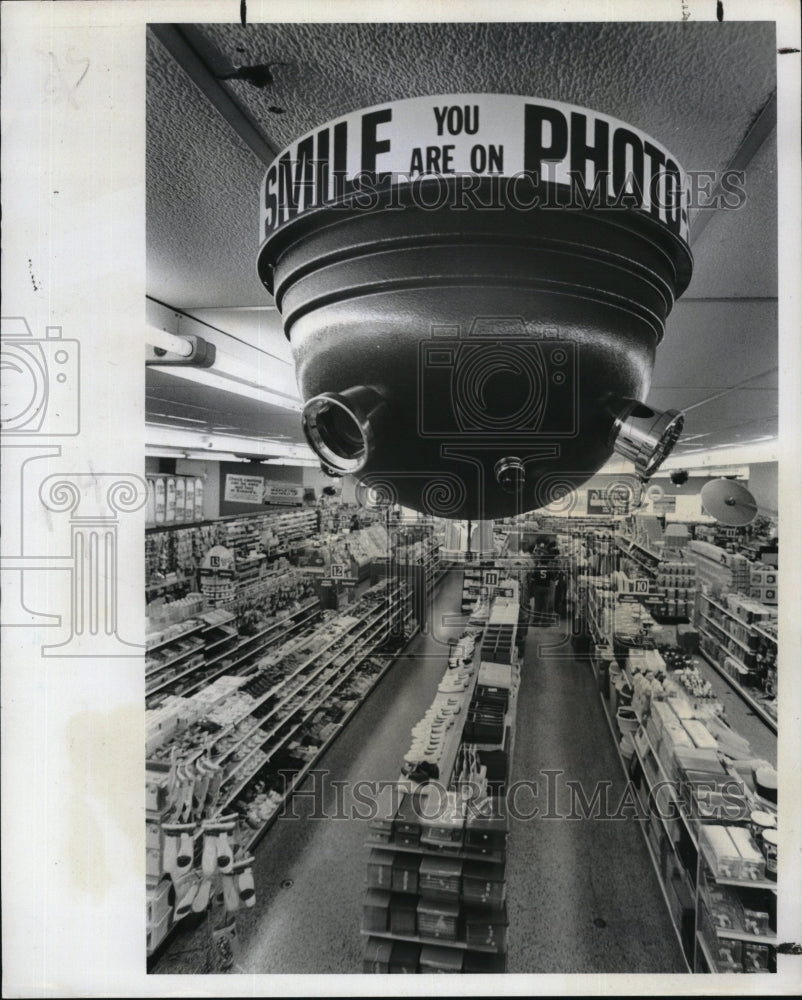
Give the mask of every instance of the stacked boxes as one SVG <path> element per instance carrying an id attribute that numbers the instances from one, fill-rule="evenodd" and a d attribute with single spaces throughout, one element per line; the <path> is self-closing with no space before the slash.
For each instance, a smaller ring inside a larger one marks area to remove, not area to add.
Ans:
<path id="1" fill-rule="evenodd" d="M 655 618 L 688 618 L 692 612 L 696 589 L 696 565 L 691 559 L 675 559 L 663 558 L 658 565 L 655 580 L 656 589 L 660 592 L 658 601 L 646 602 Z"/>
<path id="2" fill-rule="evenodd" d="M 749 596 L 763 604 L 775 606 L 778 602 L 778 571 L 773 568 L 767 568 L 753 565 L 750 574 L 750 583 Z"/>

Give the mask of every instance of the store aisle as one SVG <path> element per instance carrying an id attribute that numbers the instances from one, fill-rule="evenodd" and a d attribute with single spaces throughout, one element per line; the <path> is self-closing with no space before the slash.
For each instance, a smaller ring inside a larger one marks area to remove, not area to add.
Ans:
<path id="1" fill-rule="evenodd" d="M 279 818 L 257 847 L 254 874 L 258 894 L 255 908 L 237 912 L 238 945 L 233 973 L 293 974 L 361 973 L 364 943 L 360 927 L 367 871 L 366 819 L 351 819 L 355 782 L 396 781 L 410 740 L 410 730 L 430 705 L 445 669 L 447 650 L 441 640 L 419 634 L 408 644 L 407 653 L 388 672 L 301 787 L 294 799 L 293 814 Z M 207 918 L 193 934 L 178 934 L 152 971 L 160 974 L 210 971 L 210 922 Z M 449 571 L 437 590 L 437 606 L 448 612 L 460 606 L 462 570 Z M 441 638 L 460 634 L 461 625 L 436 630 Z M 355 803 L 364 816 L 367 806 Z"/>
<path id="2" fill-rule="evenodd" d="M 522 789 L 515 802 L 523 813 L 538 804 L 541 817 L 512 820 L 507 868 L 509 922 L 508 971 L 514 973 L 637 972 L 684 972 L 679 948 L 636 819 L 544 818 L 543 814 L 566 815 L 572 811 L 568 781 L 578 781 L 586 798 L 592 801 L 594 784 L 606 782 L 609 811 L 615 813 L 627 788 L 589 667 L 576 661 L 568 643 L 548 651 L 564 635 L 557 627 L 529 630 L 520 696 L 512 781 L 538 781 L 538 791 Z M 446 664 L 443 644 L 429 636 L 415 636 L 407 653 L 386 675 L 301 788 L 305 796 L 295 796 L 294 814 L 279 818 L 256 849 L 257 906 L 237 913 L 238 943 L 234 973 L 353 973 L 361 971 L 364 939 L 359 932 L 367 864 L 366 820 L 351 817 L 355 783 L 396 780 L 411 728 L 430 704 Z M 211 972 L 210 920 L 204 920 L 193 932 L 177 934 L 152 970 L 156 974 Z M 437 592 L 438 613 L 448 615 L 459 606 L 462 573 L 451 570 Z M 441 637 L 459 634 L 460 626 L 437 630 Z"/>
<path id="3" fill-rule="evenodd" d="M 522 788 L 516 799 L 519 812 L 531 815 L 537 805 L 540 813 L 533 819 L 512 819 L 507 867 L 509 928 L 508 971 L 512 973 L 667 973 L 687 971 L 643 837 L 625 795 L 626 783 L 589 665 L 575 660 L 564 632 L 558 626 L 529 629 L 518 706 L 518 718 L 512 782 L 537 781 L 537 791 Z M 602 796 L 595 807 L 592 799 L 597 786 Z M 580 791 L 590 806 L 583 813 Z"/>

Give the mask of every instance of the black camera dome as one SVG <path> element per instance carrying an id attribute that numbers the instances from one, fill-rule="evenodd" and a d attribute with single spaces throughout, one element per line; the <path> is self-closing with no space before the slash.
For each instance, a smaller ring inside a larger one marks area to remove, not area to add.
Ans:
<path id="1" fill-rule="evenodd" d="M 630 458 L 643 479 L 653 474 L 680 434 L 682 416 L 655 412 L 643 403 L 667 314 L 691 278 L 681 167 L 657 142 L 614 119 L 565 104 L 507 95 L 451 95 L 403 101 L 363 111 L 323 126 L 279 155 L 265 176 L 258 275 L 275 297 L 294 353 L 306 436 L 327 471 L 356 475 L 364 484 L 376 483 L 395 502 L 442 517 L 497 518 L 544 506 L 589 479 L 616 450 Z"/>

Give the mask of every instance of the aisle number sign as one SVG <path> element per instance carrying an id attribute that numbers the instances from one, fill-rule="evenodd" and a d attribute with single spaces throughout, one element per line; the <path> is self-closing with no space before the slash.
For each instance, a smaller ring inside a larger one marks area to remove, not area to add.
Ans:
<path id="1" fill-rule="evenodd" d="M 261 231 L 264 238 L 309 209 L 345 203 L 366 210 L 379 205 L 379 191 L 392 191 L 432 179 L 440 190 L 461 198 L 452 208 L 469 208 L 479 204 L 477 178 L 503 179 L 504 203 L 526 210 L 544 205 L 531 180 L 567 188 L 587 202 L 579 208 L 602 204 L 642 210 L 687 242 L 689 193 L 684 171 L 669 151 L 645 133 L 612 117 L 566 103 L 515 95 L 491 94 L 453 94 L 411 99 L 375 106 L 338 118 L 301 137 L 277 156 L 265 173 L 261 202 Z M 403 207 L 391 199 L 390 208 Z M 450 185 L 440 183 L 451 178 L 457 179 Z M 443 207 L 429 202 L 422 207 Z"/>
<path id="2" fill-rule="evenodd" d="M 346 587 L 355 587 L 358 582 L 357 577 L 351 575 L 351 566 L 347 564 L 338 564 L 332 563 L 329 567 L 328 579 L 323 581 L 325 585 L 340 584 Z"/>

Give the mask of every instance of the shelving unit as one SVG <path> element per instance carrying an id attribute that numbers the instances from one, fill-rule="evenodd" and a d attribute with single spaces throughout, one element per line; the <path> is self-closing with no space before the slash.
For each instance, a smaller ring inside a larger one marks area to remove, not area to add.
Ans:
<path id="1" fill-rule="evenodd" d="M 638 726 L 633 739 L 636 770 L 620 748 L 621 735 L 616 722 L 617 695 L 610 685 L 600 684 L 600 699 L 627 781 L 634 782 L 640 808 L 645 819 L 640 824 L 648 851 L 688 972 L 719 972 L 708 926 L 702 922 L 703 891 L 709 877 L 701 831 L 708 825 L 719 825 L 716 819 L 690 815 L 686 803 L 678 792 L 678 780 L 669 774 L 647 731 L 646 718 L 638 716 Z M 718 884 L 749 893 L 759 890 L 775 893 L 777 884 L 768 880 L 716 879 Z M 613 654 L 607 645 L 591 650 L 591 658 L 597 677 L 601 678 Z M 735 939 L 760 943 L 774 948 L 777 942 L 773 935 L 754 935 L 736 932 Z M 730 770 L 732 777 L 737 780 L 737 773 Z"/>
<path id="2" fill-rule="evenodd" d="M 495 601 L 484 637 L 476 637 L 472 669 L 466 688 L 454 697 L 459 707 L 454 724 L 445 736 L 438 759 L 438 788 L 446 790 L 454 812 L 433 816 L 415 805 L 428 787 L 402 775 L 397 786 L 401 803 L 389 804 L 380 819 L 371 822 L 367 846 L 371 849 L 362 931 L 366 939 L 364 972 L 488 971 L 503 972 L 506 968 L 507 924 L 505 873 L 508 822 L 500 794 L 508 779 L 513 746 L 520 674 L 516 651 L 518 612 L 518 581 L 509 581 L 515 596 Z M 485 813 L 460 796 L 467 762 L 483 762 L 490 808 Z M 502 780 L 488 768 L 500 756 L 504 759 Z M 479 733 L 500 732 L 500 741 L 482 742 Z"/>
<path id="3" fill-rule="evenodd" d="M 319 615 L 318 599 L 311 598 L 285 616 L 277 619 L 253 635 L 240 635 L 234 626 L 235 614 L 219 610 L 192 620 L 186 632 L 158 644 L 154 649 L 170 648 L 174 644 L 193 642 L 191 649 L 185 650 L 169 660 L 148 668 L 146 658 L 146 707 L 151 707 L 156 694 L 173 693 L 189 696 L 224 673 L 235 674 L 248 666 L 251 660 L 275 644 L 279 638 L 286 639 Z M 180 662 L 182 668 L 168 676 L 160 677 L 166 670 Z M 155 683 L 147 685 L 149 678 L 155 678 Z M 185 658 L 192 654 L 193 659 L 184 663 Z"/>
<path id="4" fill-rule="evenodd" d="M 716 874 L 714 862 L 710 858 L 707 845 L 703 843 L 699 852 L 697 882 L 699 889 L 696 895 L 694 972 L 706 973 L 775 971 L 777 935 L 768 928 L 775 911 L 776 883 L 768 879 L 750 879 L 724 878 Z M 761 926 L 765 933 L 750 932 L 735 925 L 739 920 L 742 908 L 747 910 L 747 903 L 751 909 L 753 927 Z M 753 918 L 759 910 L 764 918 L 759 922 Z"/>
<path id="5" fill-rule="evenodd" d="M 767 644 L 773 648 L 776 663 L 777 637 L 766 629 L 774 619 L 768 608 L 763 608 L 767 621 L 746 621 L 719 600 L 700 591 L 697 603 L 696 627 L 701 637 L 700 649 L 705 658 L 773 732 L 777 733 L 776 700 L 776 665 L 767 692 L 761 690 L 757 656 L 762 644 Z"/>
<path id="6" fill-rule="evenodd" d="M 392 556 L 374 560 L 371 564 L 371 582 L 385 578 L 406 582 L 410 589 L 413 614 L 420 628 L 424 628 L 428 622 L 432 606 L 432 598 L 435 588 L 443 578 L 448 569 L 441 561 L 439 544 L 433 541 L 431 529 L 425 528 L 416 532 L 420 537 L 413 541 L 401 541 L 392 548 Z"/>
<path id="7" fill-rule="evenodd" d="M 643 598 L 643 602 L 657 622 L 664 623 L 687 623 L 691 618 L 696 590 L 696 563 L 683 549 L 664 549 L 658 552 L 643 541 L 628 535 L 616 535 L 615 542 L 620 551 L 636 568 L 637 573 L 644 574 L 649 582 L 647 594 Z"/>
<path id="8" fill-rule="evenodd" d="M 394 661 L 401 644 L 411 639 L 409 593 L 404 583 L 379 586 L 364 596 L 357 615 L 341 615 L 320 625 L 315 631 L 291 639 L 291 648 L 309 651 L 289 672 L 257 697 L 248 694 L 267 670 L 272 669 L 289 655 L 280 647 L 264 652 L 271 639 L 272 627 L 244 639 L 243 645 L 251 644 L 245 675 L 232 691 L 245 702 L 241 711 L 227 714 L 227 725 L 203 737 L 203 727 L 187 742 L 198 747 L 187 756 L 187 762 L 205 754 L 222 772 L 219 793 L 207 820 L 241 810 L 240 799 L 252 783 L 271 769 L 279 756 L 287 753 L 292 740 L 309 728 L 318 714 L 332 706 L 332 696 L 343 690 L 363 670 L 365 682 L 356 688 L 341 718 L 327 727 L 327 735 L 315 746 L 315 752 L 287 779 L 271 813 L 256 827 L 241 824 L 236 838 L 243 851 L 250 852 L 273 824 L 285 802 L 341 731 Z M 211 632 L 225 627 L 220 611 L 214 611 L 206 625 Z M 320 614 L 316 599 L 294 613 L 299 616 L 313 609 L 315 618 Z M 220 753 L 215 753 L 216 746 L 236 732 L 238 737 Z M 149 821 L 160 823 L 165 813 L 149 812 Z M 386 652 L 379 652 L 392 638 L 396 645 Z M 197 852 L 201 841 L 199 829 L 193 838 Z M 149 954 L 162 942 L 153 939 Z M 239 731 L 249 718 L 254 720 L 243 732 Z M 297 623 L 309 626 L 310 616 Z M 154 869 L 152 882 L 159 881 Z M 254 657 L 261 652 L 261 659 L 254 662 Z M 400 634 L 402 624 L 408 632 Z"/>
<path id="9" fill-rule="evenodd" d="M 461 611 L 464 613 L 470 612 L 481 595 L 482 591 L 483 569 L 476 567 L 467 567 L 463 572 L 463 583 L 461 605 Z"/>

